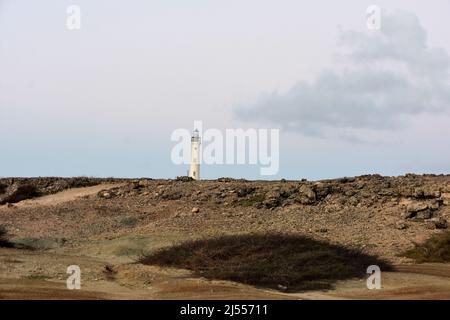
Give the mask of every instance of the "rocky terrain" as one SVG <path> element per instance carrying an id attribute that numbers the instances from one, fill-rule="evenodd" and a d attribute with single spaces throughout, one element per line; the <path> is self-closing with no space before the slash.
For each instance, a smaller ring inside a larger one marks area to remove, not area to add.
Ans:
<path id="1" fill-rule="evenodd" d="M 26 179 L 0 179 L 0 222 L 10 233 L 13 241 L 57 254 L 75 254 L 104 260 L 111 264 L 121 265 L 136 261 L 137 257 L 143 253 L 189 240 L 224 235 L 259 233 L 280 233 L 305 236 L 332 244 L 357 249 L 364 253 L 377 256 L 395 265 L 408 264 L 413 262 L 399 254 L 447 228 L 450 217 L 450 175 L 417 175 L 409 174 L 404 176 L 388 177 L 374 175 L 318 181 L 250 181 L 225 178 L 207 181 L 193 181 L 183 177 L 173 180 L 156 180 L 150 179 L 128 180 L 78 178 L 79 180 L 54 178 Z M 38 202 L 42 195 L 62 194 L 61 190 L 73 191 L 64 201 L 52 202 L 52 196 L 45 202 Z M 34 199 L 23 201 L 18 196 L 21 186 L 34 186 L 32 196 L 23 197 Z M 12 277 L 17 267 L 13 264 L 0 270 L 0 277 Z M 61 271 L 46 274 L 50 279 L 62 280 Z M 30 274 L 38 274 L 43 270 L 31 267 Z M 91 278 L 104 278 L 101 271 Z M 91 190 L 77 194 L 74 190 Z"/>
<path id="2" fill-rule="evenodd" d="M 97 185 L 101 183 L 112 182 L 112 181 L 116 182 L 120 179 L 106 179 L 82 177 L 67 178 L 49 177 L 40 177 L 38 178 L 0 178 L 0 204 L 15 203 L 24 200 L 32 198 L 56 193 L 67 189 L 84 187 Z"/>
<path id="3" fill-rule="evenodd" d="M 137 227 L 146 230 L 152 220 L 160 227 L 182 229 L 199 235 L 205 233 L 270 231 L 307 234 L 314 237 L 323 238 L 348 246 L 357 246 L 392 260 L 397 260 L 396 253 L 427 237 L 438 229 L 446 229 L 450 215 L 450 176 L 425 176 L 409 175 L 402 177 L 383 177 L 376 175 L 313 182 L 303 181 L 276 181 L 270 182 L 237 180 L 222 178 L 215 181 L 202 181 L 196 182 L 145 180 L 131 182 L 125 186 L 99 193 L 98 198 L 108 200 L 112 204 L 126 202 L 129 207 L 134 209 L 135 215 L 130 215 L 145 223 L 137 223 Z M 161 210 L 154 210 L 155 206 L 161 206 Z"/>

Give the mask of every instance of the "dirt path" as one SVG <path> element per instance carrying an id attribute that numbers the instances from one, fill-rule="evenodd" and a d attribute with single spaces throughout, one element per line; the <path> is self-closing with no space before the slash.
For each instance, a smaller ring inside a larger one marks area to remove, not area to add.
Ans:
<path id="1" fill-rule="evenodd" d="M 22 201 L 14 205 L 20 207 L 29 206 L 40 206 L 55 205 L 75 200 L 84 197 L 97 194 L 100 191 L 122 186 L 125 184 L 123 183 L 111 183 L 107 184 L 102 184 L 94 186 L 88 187 L 68 189 L 55 194 L 50 195 L 32 199 Z"/>

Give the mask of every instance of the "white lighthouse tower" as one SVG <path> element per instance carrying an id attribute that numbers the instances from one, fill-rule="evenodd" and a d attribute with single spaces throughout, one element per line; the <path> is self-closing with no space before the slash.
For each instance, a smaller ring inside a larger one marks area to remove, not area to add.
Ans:
<path id="1" fill-rule="evenodd" d="M 200 160 L 199 162 L 200 156 L 200 141 L 199 130 L 195 129 L 191 138 L 191 162 L 190 166 L 189 175 L 191 177 L 195 180 L 199 180 L 200 178 Z"/>

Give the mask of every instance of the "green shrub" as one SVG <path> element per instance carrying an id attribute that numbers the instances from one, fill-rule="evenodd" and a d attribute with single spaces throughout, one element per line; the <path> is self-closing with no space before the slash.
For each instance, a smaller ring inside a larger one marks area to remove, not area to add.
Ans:
<path id="1" fill-rule="evenodd" d="M 47 275 L 41 274 L 32 274 L 25 277 L 25 278 L 29 280 L 46 280 L 51 278 Z"/>
<path id="2" fill-rule="evenodd" d="M 14 246 L 18 248 L 32 250 L 44 250 L 57 248 L 62 247 L 66 243 L 66 239 L 46 238 L 36 238 L 28 237 L 26 238 L 19 238 L 14 240 Z"/>
<path id="3" fill-rule="evenodd" d="M 247 199 L 242 199 L 237 202 L 238 204 L 239 205 L 245 207 L 249 207 L 262 203 L 265 199 L 264 195 L 256 195 L 252 197 Z"/>
<path id="4" fill-rule="evenodd" d="M 450 262 L 450 232 L 448 231 L 434 235 L 423 243 L 424 244 L 417 245 L 412 249 L 406 251 L 401 254 L 402 256 L 407 257 L 413 259 L 418 263 L 433 262 Z"/>

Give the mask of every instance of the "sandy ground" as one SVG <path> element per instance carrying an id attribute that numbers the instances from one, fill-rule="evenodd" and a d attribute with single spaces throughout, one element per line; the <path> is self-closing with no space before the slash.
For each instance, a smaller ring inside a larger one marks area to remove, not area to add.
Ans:
<path id="1" fill-rule="evenodd" d="M 107 260 L 94 257 L 77 255 L 69 252 L 62 253 L 54 252 L 27 252 L 15 249 L 0 249 L 0 299 L 450 299 L 450 264 L 430 264 L 410 266 L 398 266 L 398 272 L 382 272 L 382 288 L 378 290 L 368 290 L 364 278 L 338 282 L 333 290 L 288 294 L 226 281 L 214 281 L 193 277 L 187 270 L 167 269 L 137 264 L 132 261 L 124 262 L 113 257 Z M 66 284 L 66 267 L 75 263 L 81 267 L 81 290 L 68 290 Z M 107 264 L 115 270 L 114 276 L 110 277 L 104 271 Z M 82 251 L 77 247 L 77 252 Z"/>
<path id="2" fill-rule="evenodd" d="M 80 237 L 63 245 L 58 245 L 45 250 L 0 249 L 0 299 L 450 299 L 450 264 L 398 265 L 396 272 L 382 272 L 382 288 L 378 290 L 368 290 L 364 279 L 355 279 L 338 282 L 333 290 L 296 293 L 286 293 L 254 287 L 227 281 L 215 281 L 195 277 L 187 270 L 162 268 L 142 265 L 136 262 L 139 252 L 184 240 L 186 234 L 174 232 L 168 234 L 164 229 L 159 233 L 156 228 L 150 233 L 130 232 L 113 236 L 95 236 L 86 238 Z M 117 187 L 123 184 L 104 184 L 98 186 L 68 190 L 52 195 L 36 199 L 24 201 L 14 206 L 17 208 L 49 208 L 81 200 L 95 195 L 101 190 Z M 70 290 L 66 288 L 67 267 L 74 264 L 81 267 L 81 290 Z"/>

